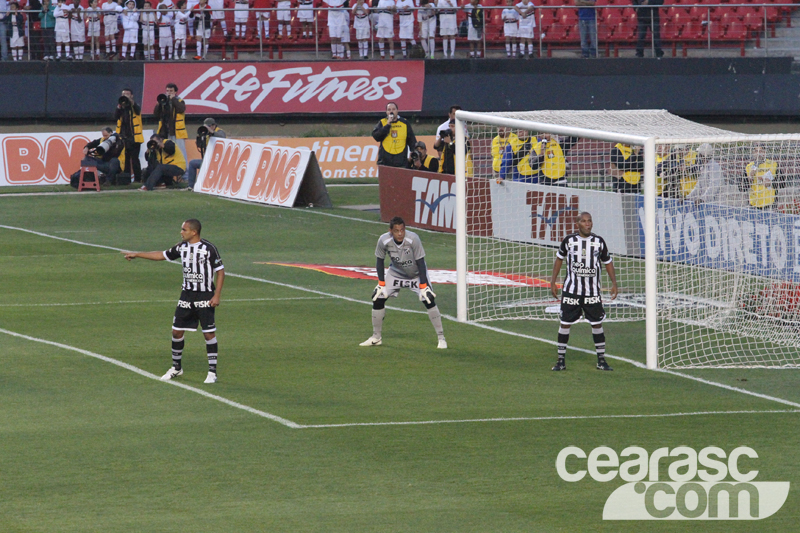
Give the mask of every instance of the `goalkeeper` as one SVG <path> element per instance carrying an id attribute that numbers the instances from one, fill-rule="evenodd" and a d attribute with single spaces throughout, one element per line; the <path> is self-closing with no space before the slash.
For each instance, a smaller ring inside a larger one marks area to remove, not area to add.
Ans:
<path id="1" fill-rule="evenodd" d="M 385 315 L 385 304 L 388 298 L 397 296 L 401 288 L 408 288 L 417 294 L 427 309 L 430 320 L 438 336 L 438 349 L 446 349 L 447 345 L 443 331 L 441 314 L 435 302 L 435 294 L 432 290 L 428 280 L 424 249 L 418 236 L 414 232 L 406 231 L 404 220 L 399 217 L 394 217 L 389 224 L 390 231 L 379 237 L 375 253 L 377 258 L 376 267 L 379 283 L 372 294 L 373 306 L 372 315 L 373 335 L 360 346 L 378 346 L 382 344 L 382 326 Z M 391 261 L 389 271 L 385 274 L 384 260 L 387 254 Z"/>

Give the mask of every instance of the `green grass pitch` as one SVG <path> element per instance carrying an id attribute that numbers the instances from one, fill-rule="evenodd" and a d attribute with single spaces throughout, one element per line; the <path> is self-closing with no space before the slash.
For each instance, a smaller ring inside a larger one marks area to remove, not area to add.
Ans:
<path id="1" fill-rule="evenodd" d="M 338 208 L 323 210 L 269 208 L 180 191 L 0 197 L 0 269 L 3 281 L 0 316 L 0 532 L 382 532 L 795 531 L 800 510 L 797 483 L 800 479 L 800 426 L 798 374 L 793 370 L 708 370 L 674 373 L 647 371 L 621 359 L 608 359 L 615 372 L 596 372 L 593 354 L 570 350 L 567 372 L 554 374 L 555 346 L 534 339 L 556 340 L 556 322 L 500 321 L 481 326 L 445 321 L 448 350 L 436 350 L 436 337 L 421 304 L 408 292 L 390 305 L 384 327 L 384 346 L 369 349 L 357 345 L 371 334 L 369 298 L 374 282 L 341 278 L 315 271 L 258 263 L 277 262 L 372 266 L 376 238 L 386 230 L 373 214 Z M 603 522 L 603 504 L 621 480 L 565 482 L 555 472 L 558 451 L 572 444 L 588 451 L 600 446 L 658 448 L 751 446 L 760 456 L 745 465 L 759 470 L 757 481 L 788 481 L 793 484 L 782 510 L 760 522 Z M 155 380 L 170 367 L 170 324 L 180 285 L 180 267 L 163 262 L 125 261 L 117 250 L 162 250 L 178 241 L 181 221 L 196 217 L 203 222 L 203 236 L 218 245 L 228 273 L 217 318 L 220 351 L 218 384 L 203 385 L 207 367 L 201 334 L 187 335 L 182 388 Z M 606 324 L 609 355 L 644 363 L 643 325 L 635 323 Z M 421 232 L 430 268 L 455 268 L 455 238 L 450 235 Z M 377 203 L 378 188 L 330 188 L 334 205 Z M 437 285 L 438 302 L 444 314 L 455 315 L 455 286 Z M 592 349 L 588 325 L 574 327 L 570 346 Z M 291 421 L 289 427 L 263 414 Z M 741 391 L 783 399 L 787 404 Z M 682 416 L 627 416 L 711 413 Z"/>

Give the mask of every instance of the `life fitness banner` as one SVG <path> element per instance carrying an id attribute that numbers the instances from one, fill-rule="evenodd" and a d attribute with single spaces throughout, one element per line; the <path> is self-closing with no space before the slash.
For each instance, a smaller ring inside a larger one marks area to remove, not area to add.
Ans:
<path id="1" fill-rule="evenodd" d="M 213 143 L 206 152 L 201 169 L 194 187 L 194 191 L 220 196 L 286 207 L 293 207 L 312 153 L 305 149 L 296 149 L 229 139 L 213 139 Z"/>
<path id="2" fill-rule="evenodd" d="M 69 176 L 80 168 L 80 162 L 83 158 L 83 148 L 90 141 L 100 137 L 99 132 L 1 134 L 0 136 L 0 186 L 65 184 L 69 183 Z"/>
<path id="3" fill-rule="evenodd" d="M 145 65 L 143 102 L 151 102 L 155 105 L 157 95 L 164 93 L 167 83 L 178 85 L 180 96 L 187 104 L 187 114 L 233 114 L 350 113 L 383 112 L 388 101 L 395 101 L 402 112 L 421 110 L 424 85 L 425 69 L 423 61 L 403 61 L 399 62 L 319 62 L 197 63 L 164 64 L 152 62 Z"/>

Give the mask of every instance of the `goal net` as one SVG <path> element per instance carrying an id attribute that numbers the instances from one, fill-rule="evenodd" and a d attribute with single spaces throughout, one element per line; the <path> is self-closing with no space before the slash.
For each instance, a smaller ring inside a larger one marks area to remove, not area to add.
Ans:
<path id="1" fill-rule="evenodd" d="M 659 110 L 635 111 L 542 111 L 518 113 L 457 113 L 456 139 L 457 145 L 459 319 L 475 321 L 528 319 L 557 321 L 560 301 L 551 295 L 550 282 L 556 250 L 565 236 L 576 231 L 575 218 L 583 211 L 593 214 L 594 232 L 603 237 L 613 258 L 620 293 L 613 302 L 609 296 L 610 281 L 603 271 L 603 300 L 607 321 L 643 321 L 646 325 L 648 367 L 800 366 L 800 135 L 744 135 L 692 122 Z M 503 284 L 488 285 L 479 280 L 483 275 L 507 279 Z M 564 268 L 557 281 L 560 290 Z"/>

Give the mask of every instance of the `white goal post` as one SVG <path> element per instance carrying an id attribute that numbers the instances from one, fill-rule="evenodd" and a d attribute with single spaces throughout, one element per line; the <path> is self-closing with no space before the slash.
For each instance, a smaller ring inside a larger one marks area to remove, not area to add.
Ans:
<path id="1" fill-rule="evenodd" d="M 688 121 L 662 110 L 631 111 L 536 111 L 520 113 L 477 113 L 457 110 L 455 132 L 456 154 L 457 316 L 460 321 L 528 319 L 557 320 L 558 303 L 549 293 L 549 280 L 556 248 L 566 233 L 574 231 L 574 218 L 581 210 L 593 213 L 595 232 L 608 241 L 617 271 L 620 296 L 613 302 L 604 297 L 608 321 L 644 321 L 647 368 L 693 367 L 800 366 L 800 179 L 800 135 L 744 135 Z M 470 282 L 470 277 L 488 273 L 510 280 L 500 287 Z"/>

